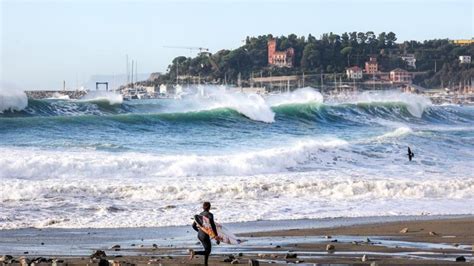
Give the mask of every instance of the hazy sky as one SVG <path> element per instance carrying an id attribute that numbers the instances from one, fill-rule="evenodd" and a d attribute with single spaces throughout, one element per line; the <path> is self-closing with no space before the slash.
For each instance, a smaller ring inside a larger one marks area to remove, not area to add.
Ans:
<path id="1" fill-rule="evenodd" d="M 40 88 L 57 89 L 62 86 L 62 79 L 71 84 L 88 80 L 91 74 L 125 74 L 125 54 L 138 60 L 138 72 L 165 71 L 172 58 L 181 55 L 191 56 L 197 53 L 186 50 L 168 49 L 162 46 L 191 46 L 208 47 L 213 52 L 225 48 L 235 48 L 241 45 L 245 37 L 265 34 L 282 35 L 293 33 L 306 36 L 310 33 L 318 37 L 327 32 L 341 33 L 347 31 L 394 31 L 400 40 L 421 40 L 437 38 L 472 38 L 474 25 L 474 0 L 433 0 L 429 1 L 411 0 L 379 0 L 351 1 L 336 0 L 296 1 L 252 1 L 248 0 L 220 1 L 139 1 L 85 0 L 43 1 L 1 0 L 1 30 L 0 79 L 25 89 L 36 89 Z"/>

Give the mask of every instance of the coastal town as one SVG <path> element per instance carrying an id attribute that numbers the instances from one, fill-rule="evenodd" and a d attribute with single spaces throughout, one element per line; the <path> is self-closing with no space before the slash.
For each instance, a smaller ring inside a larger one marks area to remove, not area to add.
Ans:
<path id="1" fill-rule="evenodd" d="M 122 95 L 124 99 L 175 98 L 191 90 L 199 93 L 204 85 L 220 86 L 226 90 L 237 92 L 254 93 L 264 95 L 281 93 L 304 87 L 312 87 L 324 94 L 337 94 L 368 90 L 383 90 L 394 89 L 409 93 L 425 94 L 438 103 L 446 102 L 467 104 L 474 102 L 474 97 L 472 52 L 474 45 L 474 39 L 451 40 L 446 44 L 460 51 L 467 51 L 458 55 L 450 62 L 435 59 L 427 63 L 425 58 L 419 58 L 420 51 L 408 52 L 407 43 L 397 45 L 404 47 L 402 52 L 399 48 L 381 49 L 379 53 L 367 53 L 366 58 L 360 55 L 353 55 L 354 45 L 341 49 L 340 55 L 347 55 L 347 66 L 340 71 L 328 72 L 330 66 L 324 69 L 317 66 L 316 70 L 304 67 L 308 60 L 301 56 L 296 54 L 295 48 L 290 46 L 285 49 L 278 49 L 278 43 L 289 40 L 284 38 L 275 38 L 271 36 L 267 38 L 265 50 L 266 54 L 264 63 L 260 69 L 244 73 L 231 69 L 221 77 L 224 67 L 222 62 L 218 62 L 220 54 L 225 53 L 230 54 L 225 49 L 212 55 L 207 48 L 196 48 L 199 52 L 196 58 L 177 57 L 166 73 L 152 72 L 147 80 L 137 80 L 136 71 L 132 70 L 135 63 L 127 61 L 127 81 L 119 87 L 110 89 Z M 70 98 L 79 98 L 95 88 L 67 89 L 65 82 L 62 91 L 27 91 L 28 96 L 34 98 L 60 97 L 65 94 Z M 453 80 L 439 78 L 439 84 L 428 87 L 424 81 L 444 71 L 449 63 L 461 76 Z M 109 90 L 109 80 L 96 80 L 96 90 Z M 202 62 L 197 73 L 188 65 L 197 59 Z M 247 38 L 248 45 L 256 39 Z M 425 67 L 431 63 L 433 70 Z M 324 35 L 321 40 L 332 37 Z M 261 35 L 257 39 L 261 42 Z M 378 39 L 383 38 L 382 33 Z M 335 42 L 337 46 L 337 34 Z M 397 44 L 393 43 L 392 48 Z M 245 48 L 250 53 L 249 48 Z"/>
<path id="2" fill-rule="evenodd" d="M 230 1 L 208 0 L 119 0 L 0 0 L 2 19 L 0 63 L 0 243 L 0 265 L 105 266 L 152 265 L 373 265 L 474 265 L 474 67 L 473 0 L 382 0 L 234 0 Z"/>

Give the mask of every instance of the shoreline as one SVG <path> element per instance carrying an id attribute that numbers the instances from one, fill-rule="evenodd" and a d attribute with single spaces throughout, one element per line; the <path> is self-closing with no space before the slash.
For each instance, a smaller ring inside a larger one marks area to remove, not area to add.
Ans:
<path id="1" fill-rule="evenodd" d="M 361 263 L 363 255 L 372 260 L 381 263 L 409 262 L 416 264 L 432 262 L 443 263 L 453 262 L 458 257 L 462 256 L 468 261 L 472 261 L 474 238 L 474 215 L 450 215 L 446 216 L 398 216 L 315 219 L 287 221 L 266 221 L 226 224 L 233 232 L 246 241 L 240 246 L 213 245 L 212 263 L 231 264 L 223 262 L 231 254 L 242 264 L 247 264 L 249 259 L 256 259 L 263 263 L 281 263 L 301 261 L 316 263 Z M 90 262 L 90 255 L 96 250 L 104 250 L 110 261 L 118 260 L 122 262 L 176 264 L 187 263 L 187 248 L 200 249 L 195 233 L 190 226 L 176 226 L 172 227 L 146 228 L 76 229 L 46 228 L 42 229 L 31 228 L 0 230 L 0 255 L 10 255 L 17 259 L 21 256 L 31 259 L 40 257 L 50 259 L 55 258 L 66 262 L 75 263 Z M 284 259 L 287 254 L 298 254 L 296 259 Z M 334 245 L 334 251 L 326 251 L 327 245 Z M 201 258 L 196 258 L 191 263 L 201 263 Z M 404 228 L 408 228 L 408 233 L 399 233 Z"/>

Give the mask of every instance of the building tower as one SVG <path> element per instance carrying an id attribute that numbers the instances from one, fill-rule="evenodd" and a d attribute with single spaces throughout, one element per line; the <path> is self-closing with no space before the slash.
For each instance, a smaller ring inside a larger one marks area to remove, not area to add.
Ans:
<path id="1" fill-rule="evenodd" d="M 274 64 L 274 55 L 276 51 L 276 40 L 272 38 L 270 40 L 269 39 L 267 44 L 268 50 L 268 64 L 270 65 Z"/>

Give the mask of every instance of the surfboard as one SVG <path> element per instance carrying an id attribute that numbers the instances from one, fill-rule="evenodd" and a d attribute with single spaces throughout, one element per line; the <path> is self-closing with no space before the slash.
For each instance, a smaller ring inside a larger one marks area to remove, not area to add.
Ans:
<path id="1" fill-rule="evenodd" d="M 194 218 L 199 229 L 200 229 L 211 237 L 212 239 L 219 240 L 220 242 L 232 245 L 237 245 L 242 243 L 243 241 L 238 238 L 229 230 L 226 227 L 219 223 L 215 223 L 217 231 L 217 237 L 214 233 L 210 224 L 210 219 L 204 216 L 196 215 L 195 216 Z"/>

